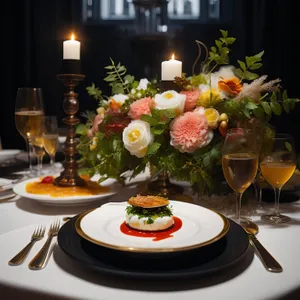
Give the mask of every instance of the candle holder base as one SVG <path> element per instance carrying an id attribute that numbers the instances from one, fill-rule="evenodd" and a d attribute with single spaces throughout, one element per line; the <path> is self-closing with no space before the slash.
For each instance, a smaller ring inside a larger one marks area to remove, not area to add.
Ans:
<path id="1" fill-rule="evenodd" d="M 184 190 L 181 186 L 171 183 L 169 179 L 168 173 L 164 171 L 162 171 L 162 172 L 158 174 L 158 178 L 154 181 L 149 182 L 147 186 L 143 192 L 143 194 L 160 196 L 172 199 L 174 198 L 174 195 L 182 194 Z"/>
<path id="2" fill-rule="evenodd" d="M 161 80 L 160 83 L 160 91 L 163 92 L 164 92 L 168 90 L 175 90 L 176 92 L 180 92 L 181 90 L 181 89 L 175 82 L 171 80 L 172 81 Z"/>
<path id="3" fill-rule="evenodd" d="M 55 178 L 54 183 L 55 185 L 64 187 L 75 186 L 82 186 L 86 185 L 86 184 L 85 180 L 81 178 L 78 174 L 69 174 L 69 172 L 65 171 L 63 171 L 59 177 Z"/>

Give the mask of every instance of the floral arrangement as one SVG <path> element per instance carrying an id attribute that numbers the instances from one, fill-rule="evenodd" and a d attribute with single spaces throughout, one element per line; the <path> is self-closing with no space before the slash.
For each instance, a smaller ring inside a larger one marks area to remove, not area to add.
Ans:
<path id="1" fill-rule="evenodd" d="M 86 123 L 77 125 L 77 133 L 81 136 L 78 148 L 80 155 L 80 172 L 88 175 L 101 174 L 101 179 L 114 178 L 122 182 L 126 171 L 131 170 L 133 177 L 142 172 L 149 166 L 151 171 L 167 171 L 170 177 L 179 180 L 188 181 L 195 190 L 204 193 L 215 191 L 223 177 L 221 166 L 221 154 L 224 137 L 228 128 L 239 126 L 242 123 L 250 126 L 263 125 L 265 138 L 272 135 L 274 131 L 268 123 L 273 115 L 281 115 L 283 109 L 287 114 L 294 108 L 298 99 L 289 98 L 286 91 L 282 91 L 279 79 L 268 81 L 266 75 L 259 75 L 259 70 L 262 66 L 263 51 L 253 56 L 246 56 L 244 61 L 238 61 L 236 66 L 229 64 L 230 46 L 237 39 L 228 36 L 228 31 L 220 30 L 221 36 L 207 52 L 208 56 L 199 74 L 185 75 L 173 79 L 178 88 L 161 92 L 158 79 L 149 80 L 145 78 L 138 80 L 127 73 L 126 67 L 111 60 L 111 65 L 105 67 L 108 76 L 103 79 L 112 89 L 112 96 L 104 96 L 99 88 L 93 83 L 87 87 L 88 94 L 100 102 L 95 112 L 87 112 L 83 114 L 87 119 Z"/>

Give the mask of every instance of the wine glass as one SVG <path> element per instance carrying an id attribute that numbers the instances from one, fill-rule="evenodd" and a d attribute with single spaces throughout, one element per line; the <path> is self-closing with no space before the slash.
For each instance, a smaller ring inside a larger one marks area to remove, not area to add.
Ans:
<path id="1" fill-rule="evenodd" d="M 50 158 L 50 170 L 55 173 L 55 155 L 57 151 L 58 145 L 58 131 L 57 120 L 56 116 L 45 116 L 44 119 L 44 124 L 43 141 L 43 145 Z"/>
<path id="2" fill-rule="evenodd" d="M 41 88 L 22 87 L 17 89 L 17 93 L 15 107 L 15 121 L 17 130 L 24 139 L 27 147 L 29 160 L 29 167 L 28 172 L 29 176 L 33 175 L 32 156 L 34 148 L 33 147 L 33 139 L 42 135 L 43 126 L 43 122 L 44 108 L 42 90 Z"/>
<path id="3" fill-rule="evenodd" d="M 275 202 L 274 211 L 270 214 L 262 215 L 261 219 L 267 222 L 276 224 L 289 222 L 290 218 L 286 216 L 279 213 L 279 207 L 280 193 L 282 188 L 285 184 L 292 176 L 296 168 L 296 158 L 294 142 L 293 138 L 289 135 L 285 134 L 276 134 L 271 140 L 269 145 L 266 146 L 262 152 L 260 162 L 260 168 L 263 176 L 268 183 L 273 187 L 275 196 Z"/>
<path id="4" fill-rule="evenodd" d="M 234 128 L 227 131 L 222 152 L 222 167 L 224 176 L 228 184 L 236 194 L 236 216 L 233 218 L 239 223 L 247 221 L 245 218 L 241 218 L 241 206 L 243 193 L 253 182 L 256 176 L 258 167 L 259 153 L 259 149 L 260 145 L 257 140 L 257 135 L 253 133 L 251 129 L 238 128 Z"/>

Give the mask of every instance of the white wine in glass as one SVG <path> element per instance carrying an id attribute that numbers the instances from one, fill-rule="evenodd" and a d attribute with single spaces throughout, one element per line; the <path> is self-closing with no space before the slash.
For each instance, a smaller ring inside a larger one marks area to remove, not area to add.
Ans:
<path id="1" fill-rule="evenodd" d="M 50 157 L 55 155 L 57 151 L 58 143 L 58 134 L 44 134 L 43 137 L 43 144 L 46 151 Z"/>
<path id="2" fill-rule="evenodd" d="M 43 118 L 44 114 L 42 89 L 40 88 L 23 87 L 18 89 L 17 94 L 15 106 L 15 121 L 16 127 L 21 136 L 24 138 L 27 146 L 29 157 L 29 176 L 33 175 L 32 161 L 33 147 L 33 138 L 38 137 L 42 135 L 43 125 Z"/>
<path id="3" fill-rule="evenodd" d="M 52 172 L 55 172 L 55 156 L 57 151 L 58 145 L 58 136 L 57 118 L 54 116 L 45 116 L 43 139 L 43 145 L 50 158 L 50 168 Z"/>
<path id="4" fill-rule="evenodd" d="M 260 145 L 252 131 L 248 129 L 239 128 L 229 129 L 226 135 L 223 147 L 222 160 L 222 168 L 225 179 L 228 184 L 236 194 L 236 214 L 235 218 L 238 223 L 245 222 L 245 218 L 241 219 L 241 211 L 242 197 L 244 192 L 253 182 L 256 176 L 258 168 L 258 154 Z"/>
<path id="5" fill-rule="evenodd" d="M 44 115 L 43 111 L 17 111 L 19 112 L 15 112 L 15 121 L 18 132 L 21 134 L 24 139 L 29 139 L 36 136 L 40 136 L 42 132 L 43 118 Z"/>
<path id="6" fill-rule="evenodd" d="M 274 212 L 270 214 L 264 215 L 261 217 L 264 221 L 277 224 L 281 223 L 285 223 L 290 221 L 290 217 L 280 214 L 279 209 L 280 193 L 282 188 L 288 181 L 292 176 L 296 168 L 296 159 L 295 148 L 293 139 L 290 135 L 284 134 L 276 134 L 274 138 L 272 138 L 270 145 L 266 148 L 262 154 L 261 159 L 260 166 L 261 172 L 265 180 L 273 187 L 275 196 L 275 203 Z"/>
<path id="7" fill-rule="evenodd" d="M 251 185 L 256 175 L 258 166 L 258 156 L 254 154 L 250 153 L 233 153 L 222 156 L 222 160 L 223 170 L 225 178 L 228 184 L 235 192 L 242 193 Z"/>

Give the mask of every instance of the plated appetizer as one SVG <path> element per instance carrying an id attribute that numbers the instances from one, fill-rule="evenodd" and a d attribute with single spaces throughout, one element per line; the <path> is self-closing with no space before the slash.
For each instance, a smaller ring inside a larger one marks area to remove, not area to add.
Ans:
<path id="1" fill-rule="evenodd" d="M 126 208 L 126 225 L 133 229 L 145 231 L 161 231 L 169 229 L 174 225 L 174 219 L 173 215 L 172 210 L 169 205 L 169 200 L 165 198 L 157 196 L 146 196 L 136 195 L 138 196 L 132 197 L 128 200 L 128 204 L 129 204 Z"/>
<path id="2" fill-rule="evenodd" d="M 52 197 L 58 197 L 81 196 L 86 196 L 97 195 L 105 193 L 109 191 L 109 188 L 104 186 L 100 186 L 98 182 L 89 180 L 88 178 L 83 178 L 87 181 L 85 186 L 79 186 L 61 187 L 54 184 L 55 177 L 51 176 L 40 177 L 39 180 L 37 180 L 26 184 L 26 192 L 32 194 L 44 195 L 48 195 Z"/>

